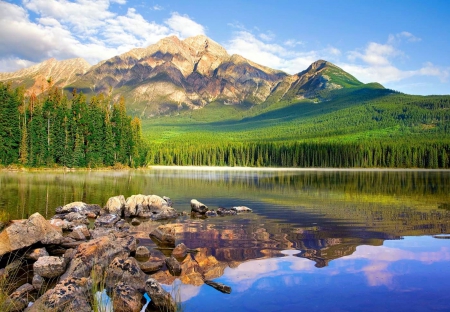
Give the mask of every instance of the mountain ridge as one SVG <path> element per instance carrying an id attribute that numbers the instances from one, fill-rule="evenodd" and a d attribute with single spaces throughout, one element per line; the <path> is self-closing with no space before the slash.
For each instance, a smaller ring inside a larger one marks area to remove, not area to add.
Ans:
<path id="1" fill-rule="evenodd" d="M 52 85 L 58 86 L 69 92 L 76 89 L 88 95 L 101 92 L 112 95 L 116 101 L 121 95 L 126 98 L 128 110 L 133 114 L 144 118 L 186 109 L 199 109 L 215 101 L 228 105 L 257 105 L 267 101 L 298 100 L 309 98 L 317 98 L 320 91 L 362 86 L 361 82 L 332 63 L 322 60 L 316 61 L 305 70 L 294 75 L 287 74 L 282 71 L 263 66 L 236 54 L 231 55 L 218 43 L 203 35 L 199 35 L 181 40 L 175 36 L 166 37 L 156 43 L 145 48 L 136 48 L 91 66 L 81 58 L 62 61 L 51 59 L 28 68 L 12 73 L 0 73 L 0 81 L 11 82 L 16 85 L 23 85 L 28 91 L 38 94 L 44 91 Z"/>

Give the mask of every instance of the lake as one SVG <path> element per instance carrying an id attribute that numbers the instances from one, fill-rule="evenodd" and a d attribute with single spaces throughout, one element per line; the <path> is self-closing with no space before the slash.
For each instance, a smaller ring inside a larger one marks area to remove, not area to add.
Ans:
<path id="1" fill-rule="evenodd" d="M 178 279 L 165 272 L 157 273 L 157 279 L 166 284 L 165 288 L 180 297 L 183 311 L 278 311 L 306 309 L 310 311 L 450 311 L 450 176 L 450 171 L 380 170 L 305 170 L 196 169 L 186 170 L 164 168 L 156 168 L 151 170 L 115 171 L 45 172 L 0 172 L 0 208 L 7 210 L 14 219 L 25 218 L 37 211 L 48 218 L 52 217 L 56 207 L 75 201 L 104 205 L 109 197 L 121 194 L 127 197 L 133 194 L 154 194 L 171 197 L 177 211 L 190 211 L 189 201 L 194 198 L 204 203 L 211 209 L 244 205 L 253 209 L 253 213 L 203 219 L 182 216 L 177 221 L 177 241 L 199 250 L 195 257 L 190 256 L 183 264 L 184 272 Z M 231 294 L 222 293 L 202 283 L 199 267 L 207 278 L 231 286 Z M 147 229 L 155 226 L 155 222 L 148 221 L 130 230 L 146 234 Z M 142 239 L 139 244 L 153 246 L 150 239 Z"/>

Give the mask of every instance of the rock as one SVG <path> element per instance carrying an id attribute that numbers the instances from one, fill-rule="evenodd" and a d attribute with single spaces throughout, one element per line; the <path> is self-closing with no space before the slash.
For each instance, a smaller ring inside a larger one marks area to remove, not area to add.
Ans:
<path id="1" fill-rule="evenodd" d="M 32 286 L 38 291 L 42 288 L 44 284 L 44 280 L 40 275 L 36 274 L 35 273 L 32 279 Z"/>
<path id="2" fill-rule="evenodd" d="M 220 207 L 217 210 L 217 214 L 221 216 L 231 215 L 235 215 L 238 213 L 234 210 L 227 209 Z"/>
<path id="3" fill-rule="evenodd" d="M 120 220 L 115 224 L 115 228 L 122 231 L 126 231 L 127 230 L 131 227 L 129 223 L 122 219 Z"/>
<path id="4" fill-rule="evenodd" d="M 219 215 L 213 210 L 209 211 L 208 210 L 205 214 L 206 216 L 211 217 L 216 217 Z"/>
<path id="5" fill-rule="evenodd" d="M 62 258 L 66 266 L 70 263 L 70 261 L 74 258 L 77 253 L 77 250 L 73 248 L 71 248 L 66 250 Z"/>
<path id="6" fill-rule="evenodd" d="M 141 270 L 137 261 L 135 258 L 129 257 L 125 259 L 117 257 L 110 263 L 106 272 L 106 278 L 105 283 L 107 287 L 113 287 L 116 283 L 120 281 L 133 286 L 138 290 L 143 291 L 145 288 L 145 282 L 147 277 L 145 273 Z"/>
<path id="7" fill-rule="evenodd" d="M 119 196 L 110 197 L 107 202 L 102 212 L 104 212 L 108 214 L 114 214 L 120 217 L 122 217 L 124 213 L 126 203 L 125 199 L 123 195 L 119 195 Z"/>
<path id="8" fill-rule="evenodd" d="M 138 219 L 136 218 L 133 218 L 131 222 L 132 225 L 135 226 L 142 224 L 140 223 L 142 222 Z"/>
<path id="9" fill-rule="evenodd" d="M 99 205 L 93 204 L 87 204 L 83 202 L 74 202 L 58 207 L 55 209 L 55 213 L 58 214 L 67 214 L 72 212 L 76 212 L 82 214 L 86 216 L 89 214 L 94 214 L 92 215 L 98 216 L 100 213 L 101 208 Z"/>
<path id="10" fill-rule="evenodd" d="M 239 213 L 242 212 L 252 212 L 252 209 L 249 208 L 245 206 L 234 206 L 236 207 L 232 207 L 231 209 Z"/>
<path id="11" fill-rule="evenodd" d="M 178 216 L 178 214 L 175 209 L 168 207 L 161 210 L 157 213 L 153 213 L 151 216 L 151 219 L 156 221 L 157 220 L 164 220 L 168 219 L 177 218 Z"/>
<path id="12" fill-rule="evenodd" d="M 132 195 L 131 197 L 127 198 L 124 213 L 126 217 L 141 217 L 150 218 L 153 214 L 157 214 L 164 210 L 170 208 L 167 203 L 164 199 L 156 195 L 143 195 L 140 194 L 136 195 Z"/>
<path id="13" fill-rule="evenodd" d="M 7 311 L 11 312 L 16 311 L 21 311 L 25 309 L 30 301 L 34 300 L 32 293 L 35 292 L 35 288 L 30 284 L 26 283 L 13 292 L 6 300 L 1 307 L 6 307 Z"/>
<path id="14" fill-rule="evenodd" d="M 92 311 L 92 307 L 90 306 L 88 297 L 91 286 L 90 279 L 86 278 L 77 278 L 71 277 L 62 280 L 51 289 L 46 292 L 29 307 L 24 311 L 29 312 L 56 311 Z"/>
<path id="15" fill-rule="evenodd" d="M 79 246 L 84 241 L 78 241 L 74 239 L 75 238 L 69 236 L 65 236 L 60 244 L 60 246 L 64 247 L 65 248 L 75 248 Z"/>
<path id="16" fill-rule="evenodd" d="M 188 250 L 184 243 L 180 243 L 174 248 L 172 252 L 172 256 L 176 258 L 182 258 L 186 257 Z"/>
<path id="17" fill-rule="evenodd" d="M 207 210 L 208 212 L 208 207 L 202 203 L 195 199 L 192 199 L 190 203 L 191 207 L 191 212 L 203 214 L 205 214 Z"/>
<path id="18" fill-rule="evenodd" d="M 169 197 L 165 196 L 163 196 L 163 198 L 167 203 L 168 207 L 173 207 L 173 203 L 171 199 Z"/>
<path id="19" fill-rule="evenodd" d="M 204 283 L 218 290 L 223 293 L 230 294 L 231 292 L 231 287 L 223 284 L 222 283 L 212 282 L 214 281 L 205 280 Z"/>
<path id="20" fill-rule="evenodd" d="M 175 246 L 175 230 L 173 226 L 171 225 L 162 225 L 160 226 L 150 233 L 150 237 L 152 238 L 156 238 L 160 243 L 164 245 Z"/>
<path id="21" fill-rule="evenodd" d="M 62 238 L 62 231 L 61 229 L 50 224 L 43 216 L 38 213 L 35 213 L 26 220 L 12 224 L 5 229 L 0 234 L 0 257 L 5 254 L 22 248 L 31 246 L 35 243 L 40 242 L 43 244 L 58 244 Z"/>
<path id="22" fill-rule="evenodd" d="M 140 261 L 146 261 L 148 260 L 150 256 L 150 252 L 147 247 L 143 246 L 138 246 L 140 247 L 137 247 L 135 255 L 136 259 Z"/>
<path id="23" fill-rule="evenodd" d="M 124 282 L 120 282 L 114 285 L 112 299 L 113 297 L 113 306 L 114 312 L 138 312 L 142 310 L 143 306 L 143 295 L 137 290 L 133 287 L 129 285 Z"/>
<path id="24" fill-rule="evenodd" d="M 74 228 L 71 233 L 68 235 L 69 237 L 74 239 L 78 241 L 85 241 L 86 239 L 86 237 L 81 229 L 77 228 Z"/>
<path id="25" fill-rule="evenodd" d="M 66 230 L 71 229 L 71 223 L 69 221 L 61 219 L 57 219 L 51 219 L 50 222 L 51 225 L 61 228 L 62 230 Z"/>
<path id="26" fill-rule="evenodd" d="M 153 273 L 161 269 L 165 263 L 165 261 L 163 260 L 147 260 L 149 261 L 142 262 L 138 261 L 138 264 L 141 270 L 145 273 Z"/>
<path id="27" fill-rule="evenodd" d="M 100 216 L 95 220 L 95 223 L 94 223 L 96 227 L 103 227 L 110 228 L 114 227 L 116 223 L 120 220 L 120 217 L 116 215 L 112 214 L 108 214 Z"/>
<path id="28" fill-rule="evenodd" d="M 177 260 L 176 258 L 172 257 L 168 258 L 167 257 L 165 261 L 170 273 L 174 276 L 180 276 L 182 271 L 180 264 Z"/>
<path id="29" fill-rule="evenodd" d="M 161 311 L 174 312 L 176 311 L 176 306 L 174 301 L 171 295 L 161 287 L 161 285 L 153 278 L 148 278 L 145 284 L 145 290 L 151 299 L 150 304 Z"/>
<path id="30" fill-rule="evenodd" d="M 69 222 L 73 222 L 79 224 L 89 224 L 89 220 L 88 220 L 87 216 L 81 214 L 77 212 L 72 212 L 67 214 L 66 214 L 64 218 L 66 220 Z"/>
<path id="31" fill-rule="evenodd" d="M 61 275 L 65 272 L 66 267 L 65 263 L 63 259 L 59 257 L 49 256 L 45 256 L 39 258 L 33 265 L 33 269 L 34 273 L 46 278 L 50 278 L 57 277 Z"/>
<path id="32" fill-rule="evenodd" d="M 27 259 L 36 261 L 37 260 L 41 257 L 45 256 L 49 256 L 49 254 L 45 248 L 45 247 L 43 248 L 37 248 L 30 251 L 25 254 L 25 258 Z"/>
<path id="33" fill-rule="evenodd" d="M 88 277 L 94 265 L 97 265 L 106 270 L 106 269 L 112 260 L 117 257 L 127 258 L 134 247 L 136 243 L 134 237 L 130 236 L 122 238 L 118 238 L 111 234 L 111 235 L 100 237 L 81 244 L 78 246 L 76 254 L 70 262 L 68 268 L 61 278 L 61 279 L 65 279 L 69 277 L 74 277 L 79 278 L 84 277 Z"/>

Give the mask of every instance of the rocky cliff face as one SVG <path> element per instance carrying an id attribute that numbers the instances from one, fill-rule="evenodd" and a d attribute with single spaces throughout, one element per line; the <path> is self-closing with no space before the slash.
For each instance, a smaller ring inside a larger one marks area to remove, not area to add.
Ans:
<path id="1" fill-rule="evenodd" d="M 193 109 L 201 108 L 211 102 L 218 101 L 227 105 L 246 104 L 254 105 L 269 100 L 313 98 L 319 90 L 326 89 L 330 90 L 361 83 L 353 77 L 336 66 L 326 61 L 317 61 L 306 70 L 296 75 L 292 75 L 257 64 L 238 55 L 229 55 L 225 49 L 207 37 L 201 35 L 181 40 L 174 36 L 168 37 L 146 48 L 138 48 L 104 61 L 92 67 L 80 58 L 59 62 L 53 59 L 14 73 L 0 74 L 0 81 L 10 81 L 17 85 L 22 84 L 31 92 L 39 93 L 49 87 L 48 81 L 51 76 L 52 84 L 70 91 L 75 88 L 87 94 L 94 94 L 100 92 L 111 93 L 116 100 L 120 95 L 126 98 L 129 111 L 144 118 L 157 114 L 163 114 L 184 108 Z"/>

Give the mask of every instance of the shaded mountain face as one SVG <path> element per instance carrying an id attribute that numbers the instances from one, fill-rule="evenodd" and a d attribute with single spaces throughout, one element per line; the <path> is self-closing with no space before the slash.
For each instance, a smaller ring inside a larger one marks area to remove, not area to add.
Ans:
<path id="1" fill-rule="evenodd" d="M 16 85 L 21 84 L 36 93 L 42 92 L 49 85 L 48 81 L 50 77 L 52 84 L 66 89 L 71 92 L 74 88 L 87 94 L 93 94 L 101 92 L 112 94 L 115 99 L 121 96 L 125 97 L 129 112 L 144 118 L 159 114 L 165 114 L 182 109 L 199 109 L 212 102 L 220 102 L 227 105 L 254 105 L 270 100 L 314 98 L 319 90 L 331 90 L 363 84 L 338 67 L 326 61 L 317 61 L 306 70 L 296 75 L 292 75 L 257 64 L 238 55 L 229 55 L 223 47 L 207 37 L 201 35 L 181 40 L 174 36 L 168 37 L 146 48 L 138 48 L 104 61 L 92 67 L 83 59 L 76 59 L 59 62 L 53 59 L 14 73 L 0 74 L 0 81 L 13 81 Z"/>

